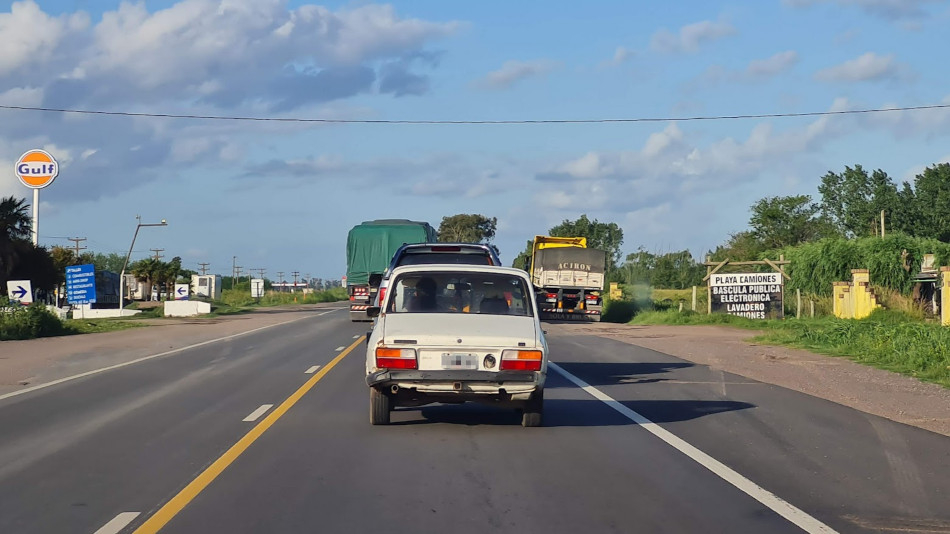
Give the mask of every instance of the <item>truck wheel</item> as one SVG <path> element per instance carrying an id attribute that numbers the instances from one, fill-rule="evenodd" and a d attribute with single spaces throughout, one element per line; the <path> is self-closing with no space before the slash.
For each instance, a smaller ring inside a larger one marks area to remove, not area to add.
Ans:
<path id="1" fill-rule="evenodd" d="M 527 401 L 523 409 L 522 418 L 522 427 L 538 427 L 542 425 L 543 419 L 543 390 L 539 390 Z"/>
<path id="2" fill-rule="evenodd" d="M 388 425 L 390 421 L 391 401 L 390 397 L 386 394 L 373 387 L 370 390 L 370 421 L 372 425 Z"/>

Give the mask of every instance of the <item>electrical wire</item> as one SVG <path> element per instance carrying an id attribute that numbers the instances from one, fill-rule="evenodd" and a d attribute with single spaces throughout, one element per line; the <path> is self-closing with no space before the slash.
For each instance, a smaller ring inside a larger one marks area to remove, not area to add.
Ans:
<path id="1" fill-rule="evenodd" d="M 410 120 L 388 119 L 342 119 L 282 117 L 234 116 L 131 112 L 0 105 L 0 110 L 10 110 L 109 116 L 204 120 L 303 123 L 353 124 L 422 125 L 504 125 L 527 124 L 589 124 L 705 121 L 807 117 L 879 113 L 944 109 L 950 108 L 950 104 L 934 104 L 917 106 L 810 112 L 721 115 L 678 117 L 649 117 L 586 119 L 538 119 L 486 120 Z"/>

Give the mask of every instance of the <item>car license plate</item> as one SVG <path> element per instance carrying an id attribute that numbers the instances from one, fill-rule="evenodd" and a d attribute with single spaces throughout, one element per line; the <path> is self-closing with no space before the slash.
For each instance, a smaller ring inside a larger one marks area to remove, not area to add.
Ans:
<path id="1" fill-rule="evenodd" d="M 457 370 L 461 369 L 468 370 L 473 370 L 478 368 L 478 358 L 476 354 L 468 353 L 442 353 L 442 368 L 448 370 Z"/>

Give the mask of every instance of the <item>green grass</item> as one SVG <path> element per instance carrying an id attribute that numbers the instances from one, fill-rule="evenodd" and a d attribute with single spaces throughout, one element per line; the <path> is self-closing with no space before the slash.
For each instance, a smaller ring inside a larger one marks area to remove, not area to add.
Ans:
<path id="1" fill-rule="evenodd" d="M 755 330 L 763 332 L 752 338 L 754 342 L 795 347 L 833 356 L 846 357 L 856 362 L 903 374 L 950 388 L 950 329 L 934 323 L 922 322 L 912 314 L 895 311 L 877 310 L 869 318 L 861 320 L 846 320 L 827 317 L 819 318 L 758 321 L 720 314 L 708 315 L 675 311 L 645 312 L 637 315 L 630 324 L 695 325 L 725 325 Z"/>

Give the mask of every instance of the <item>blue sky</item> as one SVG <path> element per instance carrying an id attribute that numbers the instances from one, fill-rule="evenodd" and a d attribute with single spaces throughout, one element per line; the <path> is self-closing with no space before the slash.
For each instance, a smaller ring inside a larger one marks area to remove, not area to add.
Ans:
<path id="1" fill-rule="evenodd" d="M 643 2 L 327 2 L 267 0 L 189 0 L 135 3 L 27 0 L 0 4 L 0 105 L 157 113 L 322 118 L 455 120 L 582 119 L 788 113 L 950 103 L 950 73 L 945 65 L 950 2 L 938 0 L 794 0 Z M 31 197 L 12 172 L 15 159 L 25 150 L 44 147 L 61 161 L 61 176 L 41 194 L 40 243 L 68 245 L 67 237 L 88 237 L 87 246 L 98 252 L 126 252 L 139 213 L 145 221 L 169 220 L 169 227 L 143 229 L 133 258 L 163 247 L 166 259 L 179 254 L 188 268 L 210 261 L 212 270 L 229 275 L 232 256 L 244 267 L 336 278 L 343 274 L 346 231 L 360 221 L 377 218 L 409 218 L 438 224 L 443 216 L 470 212 L 499 217 L 497 244 L 508 263 L 532 236 L 582 214 L 623 226 L 625 251 L 689 249 L 699 256 L 747 226 L 749 205 L 765 196 L 816 193 L 821 175 L 855 164 L 883 169 L 898 181 L 909 180 L 925 166 L 950 160 L 950 110 L 786 119 L 606 124 L 480 125 L 328 125 L 82 116 L 0 110 L 0 177 L 0 196 Z"/>

